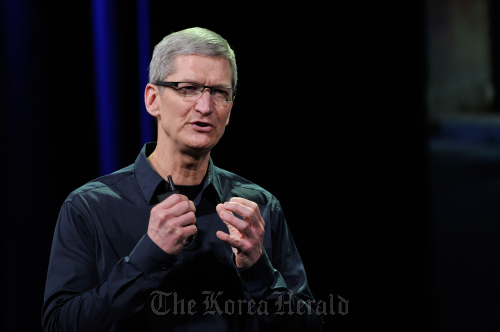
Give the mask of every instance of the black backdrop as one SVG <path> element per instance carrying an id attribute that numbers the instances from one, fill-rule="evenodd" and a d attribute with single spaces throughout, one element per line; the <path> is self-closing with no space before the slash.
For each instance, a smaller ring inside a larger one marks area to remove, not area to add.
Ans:
<path id="1" fill-rule="evenodd" d="M 318 300 L 339 302 L 337 295 L 349 301 L 348 314 L 325 315 L 326 330 L 353 331 L 362 325 L 398 330 L 407 326 L 428 330 L 432 319 L 430 273 L 426 135 L 424 97 L 425 70 L 423 5 L 383 8 L 375 4 L 368 6 L 340 4 L 327 5 L 302 4 L 289 8 L 243 3 L 205 3 L 173 5 L 158 1 L 150 1 L 150 47 L 170 32 L 193 26 L 207 27 L 223 35 L 235 49 L 239 70 L 239 91 L 225 136 L 212 153 L 215 163 L 263 186 L 278 197 L 305 265 L 311 289 Z M 0 108 L 2 131 L 2 244 L 1 331 L 39 331 L 43 291 L 53 229 L 61 203 L 73 189 L 100 175 L 97 131 L 91 5 L 83 2 L 22 1 L 2 1 L 2 91 Z M 133 162 L 141 147 L 137 122 L 141 100 L 137 91 L 137 23 L 135 2 L 113 2 L 117 34 L 116 65 L 119 70 L 114 82 L 119 92 L 118 143 L 118 163 L 121 168 Z"/>

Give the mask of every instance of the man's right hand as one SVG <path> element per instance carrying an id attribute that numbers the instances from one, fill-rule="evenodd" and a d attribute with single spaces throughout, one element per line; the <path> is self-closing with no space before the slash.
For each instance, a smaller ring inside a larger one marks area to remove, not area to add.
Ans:
<path id="1" fill-rule="evenodd" d="M 147 233 L 150 238 L 162 249 L 167 253 L 171 255 L 178 255 L 184 246 L 186 241 L 189 236 L 193 235 L 197 232 L 195 212 L 196 209 L 193 202 L 188 199 L 185 195 L 178 194 L 174 194 L 152 208 L 150 215 L 149 223 Z"/>

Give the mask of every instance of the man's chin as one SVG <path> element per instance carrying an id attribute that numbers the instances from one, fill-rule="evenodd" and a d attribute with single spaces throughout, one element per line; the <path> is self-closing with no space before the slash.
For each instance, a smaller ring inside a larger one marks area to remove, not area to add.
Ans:
<path id="1" fill-rule="evenodd" d="M 186 146 L 183 152 L 187 154 L 196 158 L 198 158 L 202 157 L 206 155 L 211 151 L 214 146 L 215 145 L 206 145 L 198 144 L 196 145 L 190 145 Z"/>
<path id="2" fill-rule="evenodd" d="M 212 137 L 207 137 L 203 135 L 202 136 L 202 137 L 195 136 L 190 142 L 188 142 L 187 146 L 190 150 L 199 151 L 203 153 L 209 152 L 218 143 L 218 139 L 216 140 Z"/>

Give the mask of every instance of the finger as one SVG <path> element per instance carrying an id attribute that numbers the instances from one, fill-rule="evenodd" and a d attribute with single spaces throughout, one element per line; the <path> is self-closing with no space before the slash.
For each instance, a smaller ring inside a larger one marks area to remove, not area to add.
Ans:
<path id="1" fill-rule="evenodd" d="M 178 201 L 173 205 L 167 208 L 163 207 L 163 206 L 158 208 L 162 211 L 167 215 L 171 216 L 176 217 L 180 216 L 189 212 L 195 212 L 196 208 L 193 202 L 189 200 L 183 200 L 183 199 Z"/>
<path id="2" fill-rule="evenodd" d="M 258 205 L 254 202 L 250 200 L 240 197 L 231 197 L 230 201 L 228 202 L 232 202 L 239 203 L 248 207 L 255 211 L 259 211 Z"/>
<path id="3" fill-rule="evenodd" d="M 169 218 L 167 222 L 154 222 L 149 224 L 148 229 L 153 229 L 158 232 L 164 234 L 169 234 L 177 232 L 183 233 L 185 228 L 189 228 L 191 226 L 196 224 L 196 218 L 194 213 L 190 212 L 185 214 L 178 217 L 173 217 Z"/>
<path id="4" fill-rule="evenodd" d="M 184 200 L 179 202 L 170 208 L 174 216 L 180 216 L 187 213 L 192 212 L 193 214 L 196 210 L 196 207 L 192 201 L 188 200 L 186 201 Z"/>
<path id="5" fill-rule="evenodd" d="M 237 229 L 233 226 L 225 221 L 221 219 L 227 227 L 228 231 L 229 229 L 229 234 L 232 236 L 242 237 L 242 235 L 239 231 L 238 229 Z M 216 209 L 220 217 L 220 213 L 225 212 L 231 214 L 233 213 L 229 211 L 225 209 L 224 209 L 222 204 L 218 204 L 216 207 Z"/>
<path id="6" fill-rule="evenodd" d="M 222 221 L 237 229 L 240 233 L 244 234 L 248 233 L 250 226 L 248 222 L 239 218 L 235 216 L 234 216 L 232 212 L 224 208 L 219 208 L 218 211 L 220 217 Z M 231 233 L 231 235 L 235 235 L 232 232 Z"/>
<path id="7" fill-rule="evenodd" d="M 167 208 L 167 209 L 173 206 L 182 201 L 186 201 L 190 200 L 187 197 L 187 196 L 180 194 L 172 194 L 163 201 L 157 204 L 157 206 L 163 208 Z"/>
<path id="8" fill-rule="evenodd" d="M 224 207 L 225 206 L 221 203 L 219 203 L 218 205 L 217 203 L 216 210 L 219 214 L 221 211 L 225 210 Z"/>
<path id="9" fill-rule="evenodd" d="M 196 223 L 196 217 L 194 213 L 195 212 L 189 212 L 176 217 L 174 217 L 171 222 L 171 227 L 186 227 L 197 224 Z"/>
<path id="10" fill-rule="evenodd" d="M 227 213 L 231 215 L 233 215 L 233 213 L 224 207 L 224 204 L 220 203 L 216 206 L 216 210 L 220 217 L 221 212 L 222 213 Z"/>
<path id="11" fill-rule="evenodd" d="M 216 235 L 218 238 L 232 247 L 235 248 L 240 251 L 241 250 L 240 246 L 241 242 L 241 239 L 231 236 L 228 234 L 222 231 L 218 231 L 217 230 Z"/>
<path id="12" fill-rule="evenodd" d="M 224 208 L 237 214 L 241 216 L 249 223 L 251 227 L 264 227 L 264 222 L 261 216 L 260 211 L 257 204 L 251 201 L 241 198 L 237 197 L 233 197 L 229 202 L 224 202 Z"/>
<path id="13" fill-rule="evenodd" d="M 198 230 L 196 224 L 191 224 L 184 227 L 184 234 L 186 235 L 186 239 L 190 236 L 191 236 L 198 232 L 196 231 Z"/>

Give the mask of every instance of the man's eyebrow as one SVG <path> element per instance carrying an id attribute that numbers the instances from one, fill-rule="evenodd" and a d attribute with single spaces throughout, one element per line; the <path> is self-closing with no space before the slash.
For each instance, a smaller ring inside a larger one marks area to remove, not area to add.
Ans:
<path id="1" fill-rule="evenodd" d="M 232 88 L 232 86 L 231 82 L 230 82 L 226 84 L 223 83 L 219 84 L 204 84 L 199 82 L 199 80 L 195 79 L 186 79 L 184 80 L 175 80 L 175 82 L 192 83 L 194 83 L 206 86 L 215 87 L 219 87 Z M 167 80 L 170 81 L 174 81 L 172 80 Z"/>

